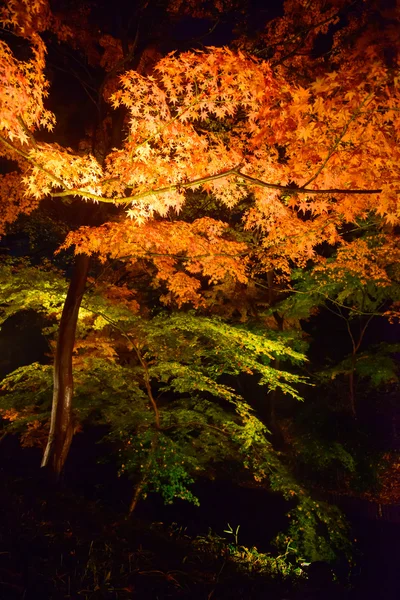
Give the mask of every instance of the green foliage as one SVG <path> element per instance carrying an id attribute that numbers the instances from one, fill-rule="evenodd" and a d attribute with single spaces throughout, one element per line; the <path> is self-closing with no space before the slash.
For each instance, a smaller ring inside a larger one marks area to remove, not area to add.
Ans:
<path id="1" fill-rule="evenodd" d="M 1 380 L 0 385 L 0 417 L 8 414 L 6 430 L 11 432 L 13 431 L 24 433 L 27 425 L 33 421 L 47 419 L 51 410 L 52 390 L 52 367 L 48 365 L 42 365 L 38 363 L 33 363 L 30 365 L 22 366 L 11 373 Z"/>
<path id="2" fill-rule="evenodd" d="M 400 352 L 400 344 L 394 344 L 383 343 L 369 347 L 366 351 L 358 353 L 355 359 L 351 356 L 346 357 L 332 368 L 322 370 L 318 373 L 318 377 L 324 382 L 334 379 L 340 375 L 348 375 L 354 367 L 355 373 L 362 379 L 368 380 L 369 385 L 375 388 L 385 384 L 398 382 L 398 364 L 393 355 Z"/>
<path id="3" fill-rule="evenodd" d="M 29 261 L 21 259 L 16 260 L 7 258 L 0 261 L 0 325 L 8 318 L 20 311 L 30 309 L 52 318 L 60 316 L 66 295 L 66 283 L 60 272 L 55 269 L 49 262 L 43 264 L 40 268 L 31 266 Z"/>
<path id="4" fill-rule="evenodd" d="M 356 473 L 356 461 L 353 455 L 345 448 L 343 444 L 337 441 L 331 441 L 316 434 L 306 434 L 294 440 L 293 445 L 296 452 L 301 456 L 301 460 L 310 465 L 315 472 L 325 472 L 329 470 L 334 474 L 339 465 L 345 471 L 352 473 Z"/>
<path id="5" fill-rule="evenodd" d="M 327 365 L 312 374 L 312 379 L 318 388 L 301 407 L 297 406 L 288 427 L 293 456 L 293 467 L 309 484 L 332 491 L 359 493 L 377 490 L 380 453 L 374 448 L 373 439 L 353 417 L 363 410 L 363 403 L 376 403 L 382 388 L 398 384 L 398 366 L 395 355 L 400 351 L 400 344 L 369 344 L 365 333 L 372 319 L 398 316 L 397 307 L 400 296 L 400 281 L 398 265 L 397 242 L 393 240 L 392 252 L 385 251 L 383 237 L 368 218 L 347 233 L 346 241 L 335 249 L 328 258 L 323 258 L 306 269 L 294 271 L 292 275 L 292 293 L 275 308 L 288 319 L 311 319 L 322 308 L 331 319 L 336 316 L 339 332 L 335 339 L 335 347 L 328 337 L 326 347 L 327 357 L 337 355 L 335 364 L 330 357 Z M 348 354 L 344 356 L 343 347 Z"/>
<path id="6" fill-rule="evenodd" d="M 109 437 L 118 447 L 119 470 L 137 482 L 144 497 L 151 491 L 159 493 L 167 504 L 178 498 L 197 504 L 198 500 L 189 489 L 197 475 L 213 476 L 234 464 L 244 479 L 247 475 L 297 503 L 289 534 L 291 551 L 306 559 L 313 557 L 329 559 L 344 546 L 344 529 L 334 527 L 329 508 L 323 505 L 315 506 L 304 488 L 294 479 L 290 469 L 268 440 L 268 431 L 249 405 L 231 385 L 240 373 L 256 375 L 260 386 L 268 390 L 278 389 L 296 399 L 301 399 L 295 386 L 306 381 L 300 374 L 275 368 L 275 360 L 280 359 L 297 368 L 305 359 L 291 334 L 280 335 L 260 327 L 229 324 L 218 318 L 206 318 L 193 313 L 160 313 L 151 319 L 133 312 L 127 304 L 92 286 L 80 314 L 77 345 L 74 360 L 75 394 L 74 413 L 80 422 L 105 423 L 109 426 Z M 50 280 L 47 271 L 19 264 L 16 268 L 18 293 L 5 306 L 7 312 L 33 307 L 52 316 L 61 305 L 65 285 L 60 274 L 51 269 Z M 38 369 L 24 368 L 8 377 L 2 401 L 11 407 L 32 405 L 32 394 L 38 387 Z M 42 392 L 47 399 L 42 408 L 50 410 L 50 368 L 43 369 Z M 156 427 L 155 404 L 157 408 L 159 422 Z M 25 395 L 17 396 L 23 387 Z M 46 413 L 40 408 L 41 419 Z M 28 284 L 28 273 L 33 275 Z M 321 524 L 326 524 L 321 534 Z"/>
<path id="7" fill-rule="evenodd" d="M 325 502 L 314 499 L 305 486 L 301 485 L 288 468 L 281 468 L 270 474 L 271 488 L 282 493 L 287 500 L 296 500 L 296 505 L 288 514 L 290 524 L 287 531 L 278 535 L 275 541 L 278 548 L 283 552 L 289 543 L 292 552 L 296 554 L 299 560 L 310 562 L 318 560 L 331 561 L 340 556 L 350 559 L 352 552 L 352 544 L 348 537 L 349 529 L 346 519 L 338 508 Z"/>
<path id="8" fill-rule="evenodd" d="M 270 362 L 281 356 L 297 365 L 306 359 L 304 355 L 294 350 L 281 340 L 270 339 L 269 331 L 250 331 L 244 327 L 230 325 L 217 318 L 212 319 L 198 316 L 191 313 L 177 313 L 158 316 L 148 321 L 138 319 L 132 323 L 133 327 L 129 334 L 139 340 L 146 348 L 145 357 L 156 361 L 151 373 L 165 384 L 164 389 L 174 386 L 176 391 L 184 393 L 195 388 L 233 401 L 236 396 L 231 394 L 228 386 L 221 387 L 217 380 L 223 375 L 237 375 L 241 373 L 256 374 L 260 376 L 259 384 L 268 386 L 270 390 L 278 388 L 296 398 L 301 399 L 293 384 L 304 382 L 304 377 L 274 368 Z"/>
<path id="9" fill-rule="evenodd" d="M 22 233 L 23 239 L 28 237 L 29 249 L 29 253 L 37 259 L 39 255 L 48 256 L 59 247 L 65 238 L 69 230 L 68 223 L 58 218 L 51 209 L 42 206 L 28 214 L 20 214 L 17 220 L 7 226 L 7 234 L 20 237 Z M 53 257 L 52 262 L 66 265 L 65 262 L 71 262 L 71 252 L 67 260 L 64 252 L 62 259 Z"/>
<path id="10" fill-rule="evenodd" d="M 121 365 L 107 358 L 100 358 L 91 356 L 79 362 L 74 371 L 75 385 L 75 409 L 79 416 L 79 420 L 89 422 L 93 424 L 104 423 L 111 424 L 115 430 L 122 427 L 126 429 L 149 426 L 153 423 L 153 416 L 148 405 L 148 399 L 140 386 L 140 380 L 138 370 L 130 367 Z"/>
<path id="11" fill-rule="evenodd" d="M 19 368 L 0 381 L 0 424 L 3 435 L 8 433 L 17 434 L 23 447 L 30 447 L 34 446 L 43 448 L 48 435 L 48 420 L 51 406 L 52 392 L 52 371 L 51 367 L 35 363 Z"/>
<path id="12" fill-rule="evenodd" d="M 3 378 L 0 384 L 1 399 L 3 408 L 13 408 L 17 410 L 23 409 L 30 405 L 37 405 L 43 407 L 49 408 L 51 401 L 52 375 L 52 367 L 48 365 L 44 365 L 37 363 L 33 363 L 30 365 L 22 366 Z"/>
<path id="13" fill-rule="evenodd" d="M 322 388 L 321 394 L 300 406 L 295 418 L 288 428 L 288 434 L 291 440 L 293 473 L 301 473 L 306 486 L 321 488 L 327 492 L 351 493 L 376 492 L 379 488 L 379 467 L 382 457 L 382 451 L 376 448 L 367 429 L 363 428 L 360 422 L 354 420 L 348 413 L 338 410 L 335 394 L 327 388 Z"/>
<path id="14" fill-rule="evenodd" d="M 191 502 L 199 506 L 199 501 L 187 487 L 195 481 L 189 474 L 192 470 L 199 469 L 195 456 L 187 455 L 181 444 L 168 437 L 161 432 L 156 432 L 148 430 L 143 432 L 139 432 L 134 436 L 127 438 L 121 433 L 125 449 L 120 450 L 120 459 L 124 461 L 121 465 L 120 473 L 127 472 L 139 476 L 143 483 L 142 490 L 142 497 L 145 498 L 150 491 L 160 493 L 167 505 L 177 498 Z"/>
<path id="15" fill-rule="evenodd" d="M 315 312 L 316 308 L 326 305 L 333 307 L 339 316 L 342 309 L 346 309 L 350 318 L 358 316 L 380 315 L 390 303 L 400 300 L 400 280 L 396 259 L 391 259 L 384 250 L 384 237 L 378 232 L 363 228 L 366 223 L 361 223 L 356 237 L 347 244 L 338 247 L 322 265 L 318 263 L 309 269 L 297 269 L 292 272 L 292 294 L 279 304 L 279 310 L 287 316 L 306 319 Z"/>
<path id="16" fill-rule="evenodd" d="M 303 557 L 308 563 L 320 560 L 331 562 L 339 556 L 344 556 L 349 560 L 352 552 L 352 545 L 349 539 L 349 527 L 342 513 L 337 507 L 321 501 L 317 501 L 305 494 L 299 496 L 299 501 L 296 507 L 289 512 L 290 524 L 287 532 L 277 536 L 276 543 L 279 548 L 284 549 L 289 543 L 299 558 Z"/>
<path id="17" fill-rule="evenodd" d="M 231 531 L 228 523 L 229 530 L 224 530 L 224 533 L 233 534 L 235 538 L 234 543 L 230 543 L 227 539 L 209 530 L 207 536 L 198 536 L 193 541 L 193 546 L 200 555 L 203 553 L 214 555 L 216 558 L 222 556 L 226 562 L 235 566 L 238 571 L 247 575 L 263 575 L 273 579 L 288 580 L 293 581 L 303 576 L 303 572 L 297 552 L 292 548 L 289 541 L 282 555 L 275 556 L 270 553 L 263 553 L 258 551 L 256 547 L 249 548 L 238 544 L 237 534 L 240 526 Z"/>
<path id="18" fill-rule="evenodd" d="M 114 324 L 108 317 L 104 320 L 114 326 L 115 331 L 121 331 L 125 340 L 132 345 L 132 357 L 137 359 L 130 372 L 144 393 L 143 362 L 147 365 L 146 369 L 160 414 L 160 430 L 157 434 L 159 442 L 155 447 L 149 441 L 155 435 L 148 408 L 136 403 L 128 410 L 139 413 L 134 420 L 141 425 L 134 426 L 129 418 L 121 427 L 121 419 L 116 423 L 113 415 L 122 411 L 108 411 L 108 418 L 112 431 L 110 435 L 125 435 L 131 444 L 125 443 L 123 451 L 123 470 L 135 477 L 140 464 L 146 488 L 156 490 L 170 500 L 173 494 L 182 497 L 182 491 L 176 481 L 188 481 L 197 472 L 207 473 L 225 460 L 238 461 L 259 481 L 265 480 L 272 469 L 282 467 L 266 437 L 267 429 L 254 414 L 250 406 L 230 387 L 222 382 L 221 375 L 237 375 L 241 372 L 258 373 L 261 385 L 268 383 L 273 390 L 276 386 L 298 399 L 298 393 L 291 384 L 303 381 L 302 377 L 273 368 L 270 363 L 278 356 L 288 355 L 288 359 L 298 364 L 304 357 L 281 341 L 268 339 L 264 332 L 251 332 L 242 327 L 228 325 L 220 320 L 195 316 L 191 314 L 161 314 L 151 319 L 145 319 L 132 315 L 130 319 Z M 165 461 L 161 461 L 160 453 L 163 447 L 166 453 Z M 151 437 L 143 444 L 142 435 Z M 168 469 L 159 466 L 168 464 Z"/>

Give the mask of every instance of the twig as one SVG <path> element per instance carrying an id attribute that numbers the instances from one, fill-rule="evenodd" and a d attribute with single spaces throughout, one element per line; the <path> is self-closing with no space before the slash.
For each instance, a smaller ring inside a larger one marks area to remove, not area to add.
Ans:
<path id="1" fill-rule="evenodd" d="M 323 162 L 312 177 L 304 184 L 304 188 L 308 186 L 311 182 L 315 180 L 325 167 L 328 162 L 332 156 L 336 151 L 340 143 L 347 132 L 352 122 L 359 116 L 361 108 L 372 98 L 373 94 L 374 93 L 370 93 L 363 101 L 357 109 L 353 113 L 348 122 L 346 123 L 341 132 L 335 139 L 334 143 Z"/>

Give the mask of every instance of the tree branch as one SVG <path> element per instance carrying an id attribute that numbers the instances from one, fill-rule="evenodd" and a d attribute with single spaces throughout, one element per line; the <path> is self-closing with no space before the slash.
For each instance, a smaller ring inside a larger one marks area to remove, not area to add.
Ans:
<path id="1" fill-rule="evenodd" d="M 0 134 L 0 142 L 21 156 L 37 168 L 48 175 L 53 181 L 63 188 L 63 191 L 50 193 L 51 197 L 79 196 L 103 203 L 124 204 L 126 205 L 141 199 L 154 195 L 159 195 L 176 190 L 183 190 L 226 177 L 236 177 L 248 182 L 254 186 L 277 190 L 287 195 L 298 194 L 328 194 L 333 195 L 338 194 L 367 195 L 378 194 L 382 192 L 382 188 L 370 189 L 347 189 L 339 188 L 317 189 L 312 189 L 305 187 L 297 187 L 271 183 L 245 174 L 240 171 L 240 165 L 222 172 L 189 181 L 181 182 L 162 187 L 150 189 L 130 196 L 109 198 L 77 188 L 67 188 L 61 179 L 29 156 L 29 154 L 18 148 L 2 136 Z M 400 190 L 393 190 L 399 194 Z"/>
<path id="2" fill-rule="evenodd" d="M 5 138 L 0 135 L 0 142 L 7 147 L 25 159 L 31 164 L 40 170 L 48 175 L 51 179 L 57 183 L 66 190 L 66 187 L 61 179 L 54 174 L 38 163 L 24 151 L 20 149 L 15 146 Z M 69 191 L 68 193 L 62 194 L 65 196 L 70 195 Z"/>
<path id="3" fill-rule="evenodd" d="M 344 126 L 340 134 L 336 137 L 334 142 L 326 157 L 320 166 L 312 177 L 304 184 L 304 188 L 317 178 L 324 168 L 332 156 L 336 151 L 340 143 L 347 132 L 352 122 L 359 116 L 361 109 L 372 97 L 374 93 L 370 93 L 363 101 L 358 108 L 354 111 L 349 120 Z"/>

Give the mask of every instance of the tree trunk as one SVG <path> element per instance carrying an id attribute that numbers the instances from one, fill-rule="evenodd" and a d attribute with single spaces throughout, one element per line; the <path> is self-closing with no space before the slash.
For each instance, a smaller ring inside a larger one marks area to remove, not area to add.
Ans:
<path id="1" fill-rule="evenodd" d="M 64 466 L 72 440 L 74 429 L 72 408 L 73 386 L 72 359 L 78 315 L 87 279 L 89 263 L 89 255 L 81 254 L 76 257 L 74 272 L 71 279 L 60 322 L 54 363 L 53 380 L 53 399 L 49 435 L 41 466 L 50 468 L 58 478 Z"/>
<path id="2" fill-rule="evenodd" d="M 157 429 L 153 437 L 144 469 L 143 470 L 143 474 L 141 478 L 136 486 L 132 500 L 129 509 L 129 516 L 131 516 L 135 510 L 140 499 L 141 499 L 143 490 L 148 481 L 148 472 L 151 467 L 152 460 L 157 448 L 159 439 L 159 430 Z"/>
<path id="3" fill-rule="evenodd" d="M 142 355 L 139 346 L 134 345 L 134 349 L 143 369 L 144 381 L 148 397 L 154 411 L 155 419 L 155 429 L 145 466 L 142 471 L 142 476 L 137 485 L 129 509 L 129 517 L 134 512 L 139 501 L 142 496 L 142 492 L 148 480 L 148 476 L 152 461 L 158 445 L 160 429 L 160 419 L 159 410 L 151 388 L 151 381 L 147 362 Z"/>
<path id="4" fill-rule="evenodd" d="M 284 447 L 284 440 L 282 432 L 276 412 L 276 406 L 283 398 L 283 393 L 278 387 L 266 394 L 264 417 L 268 428 L 271 433 L 270 439 L 273 445 L 276 449 L 280 449 Z M 273 270 L 267 272 L 269 303 L 271 309 L 274 305 L 276 300 L 276 291 L 274 288 L 274 280 L 275 274 Z M 276 311 L 273 311 L 274 318 L 277 325 L 278 331 L 282 332 L 284 329 L 284 317 Z M 271 366 L 279 371 L 281 365 L 279 357 L 272 361 Z"/>
<path id="5" fill-rule="evenodd" d="M 356 405 L 355 388 L 355 379 L 356 357 L 356 352 L 353 352 L 352 356 L 351 365 L 351 370 L 349 374 L 349 399 L 350 411 L 354 419 L 358 418 L 357 417 Z"/>

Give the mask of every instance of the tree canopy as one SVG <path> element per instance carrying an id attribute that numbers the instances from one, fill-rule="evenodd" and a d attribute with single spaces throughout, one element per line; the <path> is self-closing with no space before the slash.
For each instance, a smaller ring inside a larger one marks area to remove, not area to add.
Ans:
<path id="1" fill-rule="evenodd" d="M 54 360 L 53 379 L 48 365 L 32 364 L 10 373 L 1 384 L 3 418 L 25 431 L 24 438 L 46 446 L 43 464 L 61 473 L 74 433 L 87 421 L 108 423 L 110 437 L 119 447 L 120 474 L 130 472 L 137 484 L 131 508 L 151 490 L 160 491 L 168 502 L 175 497 L 196 501 L 189 488 L 197 471 L 206 474 L 225 461 L 237 462 L 254 477 L 298 502 L 290 535 L 298 538 L 299 552 L 314 558 L 343 550 L 345 525 L 335 508 L 315 499 L 290 463 L 302 444 L 282 459 L 272 440 L 276 403 L 284 395 L 300 400 L 316 381 L 305 376 L 307 344 L 299 323 L 324 307 L 345 322 L 351 345 L 349 354 L 319 375 L 320 380 L 348 377 L 349 413 L 357 417 L 355 378 L 370 378 L 377 355 L 382 362 L 381 377 L 371 375 L 377 385 L 397 378 L 392 357 L 398 346 L 388 344 L 360 354 L 367 327 L 374 316 L 396 322 L 400 297 L 398 227 L 400 223 L 399 7 L 374 2 L 285 0 L 282 15 L 271 18 L 251 37 L 246 20 L 239 26 L 243 2 L 197 3 L 161 2 L 168 28 L 186 16 L 216 25 L 227 14 L 233 23 L 230 44 L 167 48 L 140 27 L 157 15 L 150 3 L 133 3 L 127 26 L 102 30 L 94 21 L 102 3 L 87 4 L 76 13 L 61 2 L 12 0 L 1 8 L 0 79 L 1 234 L 25 230 L 33 248 L 43 234 L 52 250 L 39 260 L 9 256 L 2 261 L 1 321 L 22 310 L 32 309 L 45 315 Z M 253 402 L 239 388 L 246 377 L 252 377 L 269 400 L 269 417 L 258 415 Z M 87 98 L 81 124 L 62 100 L 62 94 Z M 349 473 L 355 470 L 348 451 L 335 445 L 328 460 L 339 461 Z M 295 430 L 282 423 L 288 445 Z"/>

